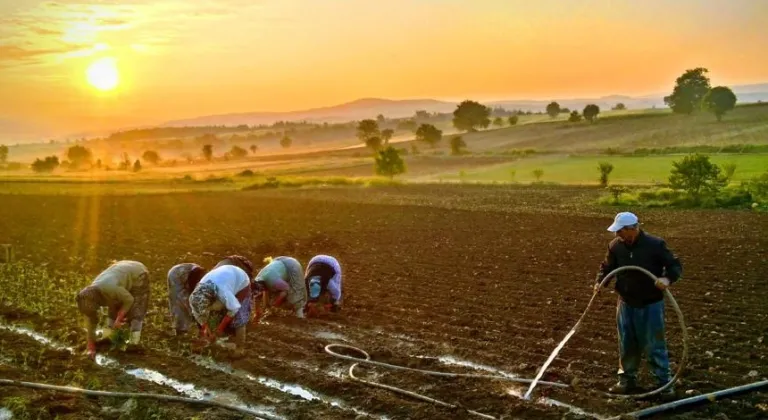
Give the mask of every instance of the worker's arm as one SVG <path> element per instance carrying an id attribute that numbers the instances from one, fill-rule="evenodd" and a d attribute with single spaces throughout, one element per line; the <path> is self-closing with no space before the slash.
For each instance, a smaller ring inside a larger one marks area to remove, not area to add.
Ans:
<path id="1" fill-rule="evenodd" d="M 676 255 L 669 249 L 665 241 L 662 241 L 660 245 L 661 259 L 664 267 L 665 277 L 669 279 L 670 283 L 674 283 L 680 279 L 682 275 L 682 266 L 680 261 Z"/>
<path id="2" fill-rule="evenodd" d="M 603 261 L 601 262 L 600 267 L 598 273 L 596 277 L 596 284 L 600 284 L 609 273 L 614 270 L 618 267 L 613 249 L 615 242 L 612 242 L 609 246 Z M 610 281 L 605 284 L 606 288 L 610 282 Z"/>
<path id="3" fill-rule="evenodd" d="M 118 299 L 121 303 L 121 307 L 114 322 L 113 326 L 116 330 L 121 327 L 124 321 L 125 316 L 132 307 L 134 303 L 134 297 L 125 288 L 118 286 L 114 287 L 114 292 Z"/>

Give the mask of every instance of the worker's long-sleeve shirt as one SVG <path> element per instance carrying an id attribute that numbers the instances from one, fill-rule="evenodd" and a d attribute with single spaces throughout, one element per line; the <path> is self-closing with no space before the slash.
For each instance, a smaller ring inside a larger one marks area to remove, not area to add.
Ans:
<path id="1" fill-rule="evenodd" d="M 250 280 L 248 274 L 239 267 L 231 265 L 224 265 L 210 271 L 202 278 L 189 298 L 192 314 L 196 321 L 201 325 L 206 324 L 209 315 L 210 307 L 218 300 L 226 309 L 228 316 L 234 317 L 241 308 L 241 304 L 236 295 L 244 289 L 250 286 Z"/>
<path id="2" fill-rule="evenodd" d="M 147 267 L 140 262 L 132 261 L 119 261 L 109 267 L 97 276 L 91 285 L 98 288 L 110 307 L 120 306 L 123 311 L 128 312 L 133 305 L 136 298 L 141 294 L 149 294 L 149 280 Z"/>

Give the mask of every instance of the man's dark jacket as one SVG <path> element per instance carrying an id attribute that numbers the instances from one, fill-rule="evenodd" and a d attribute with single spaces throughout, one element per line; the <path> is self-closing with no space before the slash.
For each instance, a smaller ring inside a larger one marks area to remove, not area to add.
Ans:
<path id="1" fill-rule="evenodd" d="M 664 240 L 641 231 L 632 245 L 625 244 L 619 237 L 615 238 L 610 244 L 605 258 L 601 265 L 596 281 L 601 282 L 608 273 L 619 267 L 633 265 L 644 268 L 658 277 L 666 277 L 674 284 L 682 275 L 682 266 L 679 260 L 669 249 Z M 627 270 L 616 275 L 616 284 L 615 288 L 624 302 L 633 307 L 642 307 L 663 300 L 663 293 L 646 274 L 636 270 Z"/>

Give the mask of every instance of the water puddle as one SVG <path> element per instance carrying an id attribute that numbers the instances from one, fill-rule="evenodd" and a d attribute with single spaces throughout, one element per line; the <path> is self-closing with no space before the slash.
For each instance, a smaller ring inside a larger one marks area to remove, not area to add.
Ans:
<path id="1" fill-rule="evenodd" d="M 186 397 L 201 400 L 212 401 L 235 406 L 242 409 L 248 410 L 257 415 L 267 416 L 271 418 L 280 418 L 271 407 L 246 405 L 235 394 L 219 391 L 214 391 L 198 387 L 190 383 L 184 383 L 175 379 L 168 377 L 157 371 L 144 368 L 122 366 L 117 360 L 98 354 L 95 359 L 97 365 L 107 368 L 113 368 L 122 370 L 127 374 L 139 379 L 172 388 Z M 0 324 L 0 329 L 28 336 L 42 344 L 54 349 L 67 351 L 74 354 L 75 350 L 71 347 L 57 343 L 41 334 L 26 328 Z"/>
<path id="2" fill-rule="evenodd" d="M 491 366 L 480 364 L 465 360 L 456 358 L 452 356 L 441 356 L 436 359 L 440 362 L 446 365 L 460 366 L 465 367 L 471 368 L 476 370 L 488 372 L 511 379 L 521 378 L 517 375 L 512 373 L 506 372 Z"/>
<path id="3" fill-rule="evenodd" d="M 570 404 L 565 403 L 561 401 L 545 397 L 541 397 L 533 401 L 537 403 L 549 406 L 565 408 L 571 413 L 583 416 L 591 417 L 597 419 L 604 419 L 604 417 L 593 413 L 588 412 L 580 408 Z M 525 399 L 522 391 L 518 388 L 511 388 L 507 390 L 508 394 L 518 398 Z"/>
<path id="4" fill-rule="evenodd" d="M 342 401 L 328 397 L 299 385 L 284 383 L 271 378 L 255 376 L 246 371 L 234 368 L 229 364 L 218 362 L 210 358 L 197 355 L 195 355 L 190 358 L 195 364 L 208 369 L 225 373 L 236 377 L 253 381 L 265 386 L 287 394 L 295 396 L 307 401 L 320 401 L 331 406 L 344 410 L 351 411 L 358 415 L 382 419 L 386 419 L 386 417 L 377 416 L 348 405 Z"/>
<path id="5" fill-rule="evenodd" d="M 329 340 L 337 340 L 341 341 L 350 342 L 349 341 L 345 336 L 341 334 L 328 331 L 320 331 L 313 334 L 317 338 Z"/>

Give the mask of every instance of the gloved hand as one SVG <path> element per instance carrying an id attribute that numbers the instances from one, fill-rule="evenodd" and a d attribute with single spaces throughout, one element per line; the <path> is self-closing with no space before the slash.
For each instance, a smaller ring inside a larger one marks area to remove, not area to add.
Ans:
<path id="1" fill-rule="evenodd" d="M 277 307 L 279 307 L 286 299 L 286 295 L 284 294 L 279 296 L 278 296 L 273 303 L 272 306 Z"/>
<path id="2" fill-rule="evenodd" d="M 87 344 L 87 353 L 86 351 L 87 356 L 91 359 L 95 359 L 96 353 L 96 346 L 95 342 L 91 341 L 88 341 Z"/>
<path id="3" fill-rule="evenodd" d="M 600 288 L 600 283 L 595 283 L 593 287 L 593 293 L 598 293 Z"/>
<path id="4" fill-rule="evenodd" d="M 207 338 L 210 334 L 209 330 L 208 325 L 205 324 L 200 327 L 200 333 L 199 337 L 202 338 Z"/>
<path id="5" fill-rule="evenodd" d="M 656 283 L 655 284 L 658 289 L 663 290 L 667 289 L 670 285 L 670 281 L 668 278 L 664 277 L 660 277 Z"/>
<path id="6" fill-rule="evenodd" d="M 126 315 L 126 313 L 122 310 L 121 309 L 118 313 L 116 318 L 113 324 L 113 329 L 117 329 L 121 328 L 124 323 L 124 319 Z"/>

